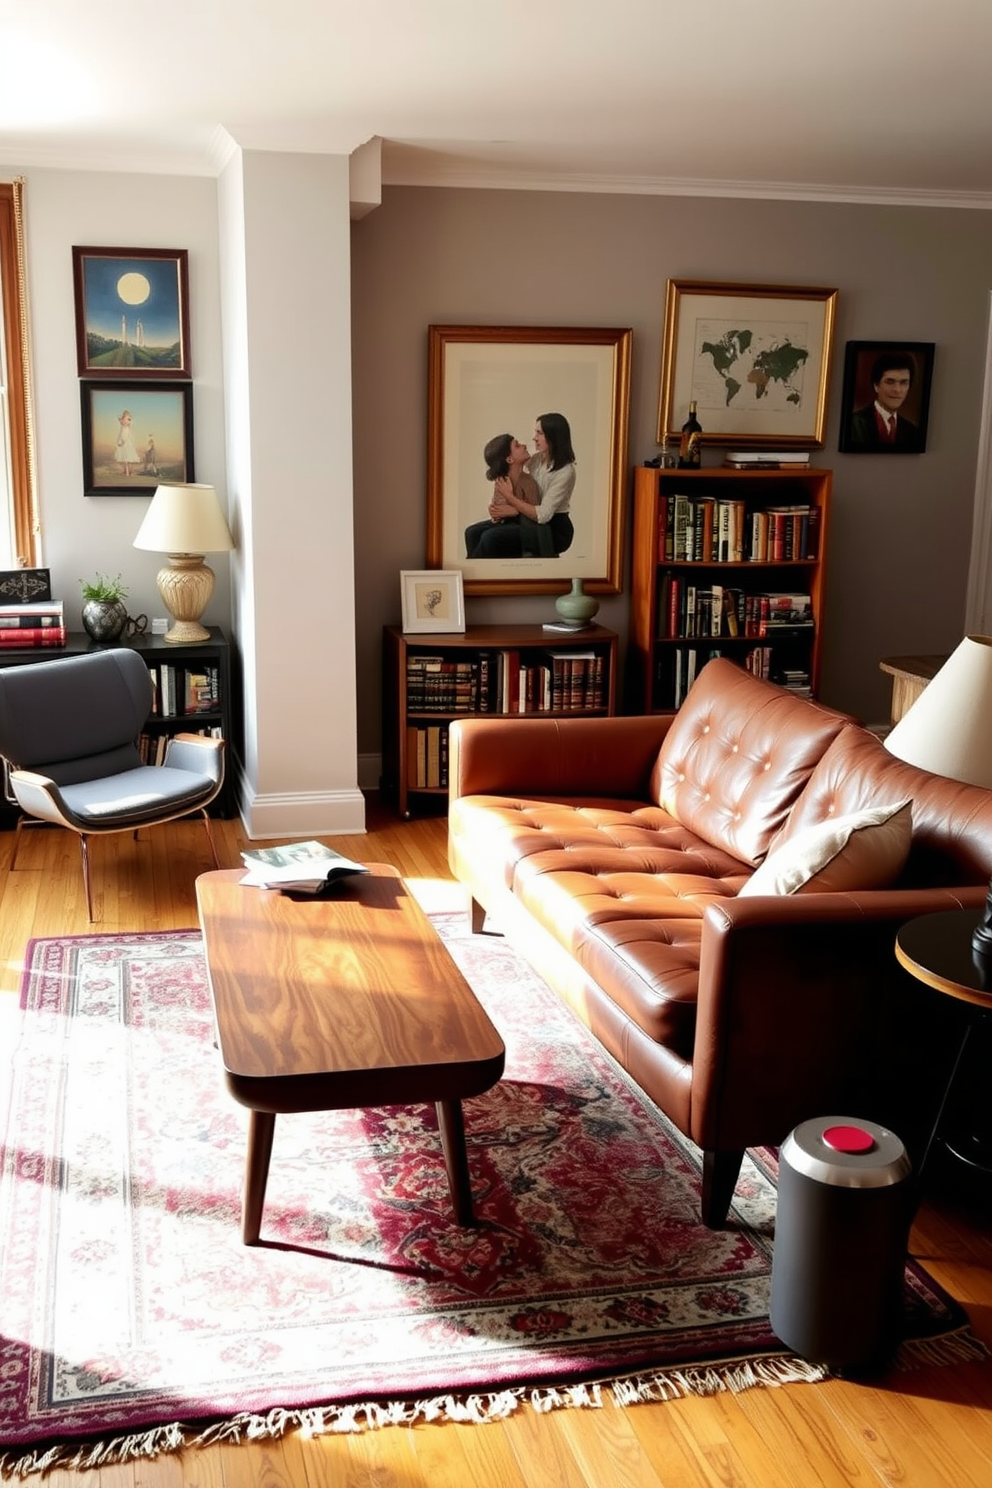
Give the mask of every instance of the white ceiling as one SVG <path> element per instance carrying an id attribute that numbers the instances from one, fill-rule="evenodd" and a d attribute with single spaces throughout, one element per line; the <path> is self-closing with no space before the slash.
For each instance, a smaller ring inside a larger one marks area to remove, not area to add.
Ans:
<path id="1" fill-rule="evenodd" d="M 837 0 L 816 6 L 806 0 L 444 0 L 24 0 L 0 0 L 0 162 L 17 170 L 36 166 L 213 173 L 229 134 L 247 148 L 348 153 L 373 137 L 383 139 L 383 180 L 391 182 L 748 194 L 992 206 L 992 5 L 989 0 Z"/>

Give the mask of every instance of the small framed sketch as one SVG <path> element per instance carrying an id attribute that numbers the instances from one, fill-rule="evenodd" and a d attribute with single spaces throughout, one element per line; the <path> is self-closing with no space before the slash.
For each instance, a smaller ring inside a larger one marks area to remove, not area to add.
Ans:
<path id="1" fill-rule="evenodd" d="M 925 452 L 935 343 L 901 341 L 850 341 L 846 343 L 839 446 L 841 452 L 863 454 L 917 454 Z"/>
<path id="2" fill-rule="evenodd" d="M 84 377 L 185 378 L 191 377 L 187 250 L 86 247 L 73 247 L 78 373 Z"/>
<path id="3" fill-rule="evenodd" d="M 425 570 L 421 571 L 401 571 L 402 630 L 406 633 L 463 633 L 465 629 L 463 582 L 461 570 Z"/>
<path id="4" fill-rule="evenodd" d="M 183 483 L 194 481 L 193 450 L 192 384 L 164 384 L 82 381 L 80 385 L 84 492 L 85 496 L 151 495 L 160 482 Z"/>

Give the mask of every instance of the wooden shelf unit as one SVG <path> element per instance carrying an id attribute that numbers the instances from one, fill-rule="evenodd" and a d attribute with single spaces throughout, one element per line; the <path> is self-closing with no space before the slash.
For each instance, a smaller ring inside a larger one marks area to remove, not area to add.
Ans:
<path id="1" fill-rule="evenodd" d="M 792 680 L 798 691 L 804 673 L 813 697 L 819 688 L 826 550 L 828 538 L 832 472 L 816 468 L 743 470 L 721 467 L 691 471 L 640 466 L 635 469 L 630 626 L 626 671 L 625 704 L 628 713 L 664 712 L 679 706 L 693 675 L 717 652 L 779 682 Z M 746 527 L 753 512 L 783 507 L 817 508 L 815 556 L 750 559 L 745 538 L 742 558 L 730 561 L 711 558 L 666 558 L 659 551 L 660 521 L 678 494 L 698 503 L 700 498 L 741 503 Z M 760 634 L 746 634 L 742 615 L 738 617 L 738 634 L 729 634 L 725 614 L 718 633 L 686 633 L 681 615 L 673 631 L 668 607 L 673 581 L 683 587 L 675 591 L 680 600 L 688 585 L 710 595 L 713 586 L 742 593 L 741 607 L 761 594 L 809 594 L 812 624 L 775 626 Z"/>
<path id="2" fill-rule="evenodd" d="M 569 632 L 547 631 L 539 624 L 470 626 L 463 634 L 405 633 L 397 625 L 383 628 L 383 794 L 407 818 L 412 798 L 425 805 L 443 805 L 447 797 L 446 758 L 447 726 L 455 718 L 483 715 L 490 718 L 612 715 L 616 709 L 617 634 L 594 624 Z M 436 663 L 431 673 L 433 697 L 425 697 L 423 662 L 430 658 Z M 529 697 L 520 680 L 530 668 L 532 689 Z M 421 768 L 418 775 L 417 744 L 422 744 Z M 425 783 L 430 754 L 432 784 Z M 572 682 L 565 696 L 565 678 Z"/>

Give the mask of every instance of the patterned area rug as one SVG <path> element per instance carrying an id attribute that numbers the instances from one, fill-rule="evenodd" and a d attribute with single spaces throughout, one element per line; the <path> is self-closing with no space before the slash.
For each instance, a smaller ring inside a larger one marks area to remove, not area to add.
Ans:
<path id="1" fill-rule="evenodd" d="M 248 1117 L 223 1088 L 198 934 L 184 932 L 36 941 L 28 949 L 0 1184 L 0 1471 L 28 1473 L 61 1463 L 81 1466 L 301 1426 L 313 1433 L 427 1419 L 485 1420 L 528 1402 L 537 1406 L 599 1404 L 607 1381 L 619 1402 L 822 1377 L 823 1372 L 784 1352 L 768 1323 L 775 1176 L 770 1154 L 747 1160 L 728 1229 L 715 1234 L 699 1224 L 699 1154 L 667 1124 L 559 1001 L 500 938 L 470 936 L 463 915 L 440 914 L 432 921 L 505 1038 L 506 1078 L 464 1108 L 478 1228 L 454 1224 L 432 1106 L 278 1118 L 260 1246 L 248 1249 L 239 1242 L 240 1186 Z M 948 1362 L 984 1355 L 959 1308 L 913 1264 L 906 1269 L 907 1337 L 901 1355 Z"/>

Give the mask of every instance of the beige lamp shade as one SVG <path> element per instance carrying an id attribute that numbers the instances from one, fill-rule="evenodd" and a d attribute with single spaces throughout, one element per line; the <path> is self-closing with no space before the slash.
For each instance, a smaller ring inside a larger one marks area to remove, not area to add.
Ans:
<path id="1" fill-rule="evenodd" d="M 158 486 L 132 545 L 137 548 L 170 554 L 169 563 L 156 575 L 159 593 L 174 622 L 164 638 L 173 644 L 189 644 L 209 639 L 210 632 L 199 622 L 214 590 L 215 574 L 203 561 L 203 553 L 233 550 L 234 543 L 215 490 L 210 484 L 184 483 Z"/>
<path id="2" fill-rule="evenodd" d="M 987 789 L 992 788 L 992 637 L 968 636 L 959 645 L 885 739 L 885 748 L 896 757 L 934 774 Z"/>
<path id="3" fill-rule="evenodd" d="M 213 485 L 197 483 L 158 485 L 133 544 L 136 548 L 165 553 L 200 554 L 232 550 L 234 543 Z"/>

